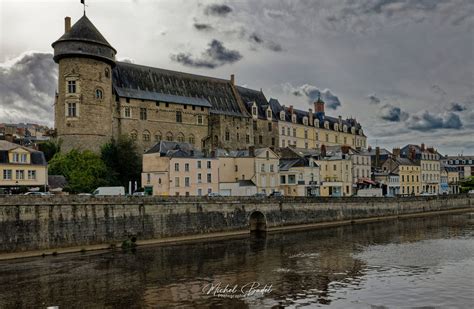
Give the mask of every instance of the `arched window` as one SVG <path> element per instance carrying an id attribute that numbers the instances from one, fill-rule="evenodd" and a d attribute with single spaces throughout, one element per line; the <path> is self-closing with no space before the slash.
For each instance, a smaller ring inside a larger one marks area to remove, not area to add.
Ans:
<path id="1" fill-rule="evenodd" d="M 334 126 L 334 131 L 338 131 L 338 124 L 335 123 Z"/>
<path id="2" fill-rule="evenodd" d="M 138 135 L 136 130 L 132 130 L 130 133 L 130 138 L 133 140 L 137 140 L 137 135 Z"/>
<path id="3" fill-rule="evenodd" d="M 188 138 L 189 143 L 192 145 L 196 144 L 195 143 L 195 138 L 193 134 L 191 134 Z"/>
<path id="4" fill-rule="evenodd" d="M 257 108 L 258 107 L 254 106 L 252 108 L 252 114 L 253 116 L 257 116 Z"/>
<path id="5" fill-rule="evenodd" d="M 308 118 L 305 116 L 303 119 L 303 123 L 304 125 L 308 125 Z"/>
<path id="6" fill-rule="evenodd" d="M 284 121 L 285 119 L 285 113 L 286 112 L 282 111 L 280 113 L 280 120 Z"/>
<path id="7" fill-rule="evenodd" d="M 98 100 L 102 100 L 103 98 L 103 91 L 100 89 L 96 89 L 95 94 L 95 98 Z"/>
<path id="8" fill-rule="evenodd" d="M 319 119 L 315 119 L 314 122 L 314 126 L 319 128 Z"/>
<path id="9" fill-rule="evenodd" d="M 296 119 L 296 114 L 292 114 L 292 122 L 295 123 L 296 123 L 297 117 Z"/>
<path id="10" fill-rule="evenodd" d="M 162 134 L 159 130 L 158 132 L 156 132 L 154 137 L 156 142 L 158 142 L 162 140 Z"/>
<path id="11" fill-rule="evenodd" d="M 185 137 L 183 133 L 179 132 L 181 133 L 178 133 L 177 137 L 177 141 L 179 142 L 183 142 L 185 141 Z"/>
<path id="12" fill-rule="evenodd" d="M 105 68 L 105 77 L 108 78 L 110 77 L 110 73 L 109 68 Z"/>
<path id="13" fill-rule="evenodd" d="M 143 141 L 147 141 L 146 142 L 150 141 L 150 132 L 148 130 L 144 130 L 146 131 L 143 131 L 142 136 Z"/>
<path id="14" fill-rule="evenodd" d="M 170 132 L 169 131 L 166 135 L 166 140 L 169 141 L 173 141 L 173 134 Z"/>
<path id="15" fill-rule="evenodd" d="M 272 118 L 272 113 L 271 109 L 267 109 L 267 118 L 270 119 Z"/>

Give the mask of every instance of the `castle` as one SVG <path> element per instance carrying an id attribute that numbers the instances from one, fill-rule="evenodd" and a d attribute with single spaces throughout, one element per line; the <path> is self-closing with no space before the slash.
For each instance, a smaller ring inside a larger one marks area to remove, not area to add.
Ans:
<path id="1" fill-rule="evenodd" d="M 347 145 L 357 148 L 366 148 L 366 138 L 360 124 L 354 119 L 345 119 L 325 116 L 324 103 L 320 99 L 315 104 L 315 112 L 311 109 L 304 111 L 281 105 L 275 98 L 268 101 L 262 92 L 235 85 L 233 74 L 228 80 L 173 71 L 116 61 L 115 56 L 117 52 L 85 15 L 72 26 L 70 17 L 65 17 L 65 33 L 52 44 L 54 51 L 54 61 L 59 64 L 58 89 L 55 100 L 55 126 L 58 138 L 62 141 L 62 151 L 68 151 L 74 148 L 87 149 L 98 152 L 103 144 L 122 135 L 127 135 L 136 141 L 140 151 L 145 151 L 161 140 L 187 142 L 199 150 L 232 149 L 243 149 L 250 146 L 263 147 L 282 147 L 319 148 L 323 145 Z"/>

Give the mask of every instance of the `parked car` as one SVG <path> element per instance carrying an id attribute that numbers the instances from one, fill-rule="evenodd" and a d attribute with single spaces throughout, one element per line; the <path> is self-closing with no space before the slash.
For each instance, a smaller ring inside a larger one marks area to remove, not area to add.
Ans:
<path id="1" fill-rule="evenodd" d="M 122 185 L 122 187 L 118 186 L 119 187 L 100 187 L 96 189 L 93 193 L 94 196 L 121 196 L 125 195 L 125 189 Z"/>
<path id="2" fill-rule="evenodd" d="M 131 195 L 136 196 L 146 196 L 145 192 L 135 192 Z"/>
<path id="3" fill-rule="evenodd" d="M 23 195 L 28 195 L 41 196 L 45 196 L 52 195 L 48 192 L 40 192 L 36 191 L 34 192 L 27 192 Z"/>
<path id="4" fill-rule="evenodd" d="M 268 195 L 270 196 L 268 197 L 281 197 L 284 195 L 279 191 L 274 191 Z"/>
<path id="5" fill-rule="evenodd" d="M 209 197 L 220 197 L 221 195 L 219 193 L 215 192 L 211 192 L 206 195 Z"/>
<path id="6" fill-rule="evenodd" d="M 470 190 L 469 189 L 468 194 L 470 194 L 474 195 L 474 190 Z"/>

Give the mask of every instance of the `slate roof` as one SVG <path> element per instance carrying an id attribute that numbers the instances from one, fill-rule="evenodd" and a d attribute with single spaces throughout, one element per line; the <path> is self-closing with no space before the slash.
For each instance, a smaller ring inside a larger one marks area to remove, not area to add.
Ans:
<path id="1" fill-rule="evenodd" d="M 279 170 L 282 171 L 289 171 L 291 168 L 296 167 L 309 167 L 309 163 L 310 163 L 309 159 L 306 157 L 300 157 L 302 158 L 292 159 L 280 159 L 279 164 Z M 315 164 L 315 167 L 317 167 L 317 164 Z"/>
<path id="2" fill-rule="evenodd" d="M 270 105 L 266 98 L 264 94 L 260 89 L 260 91 L 247 88 L 240 86 L 236 86 L 237 90 L 239 94 L 249 113 L 252 114 L 251 107 L 255 101 L 257 108 L 257 114 L 259 119 L 267 119 L 266 111 L 269 105 Z M 277 121 L 277 115 L 272 108 L 272 119 Z"/>
<path id="3" fill-rule="evenodd" d="M 125 97 L 129 98 L 149 100 L 153 101 L 174 103 L 206 107 L 210 108 L 212 106 L 207 99 L 188 97 L 159 93 L 133 89 L 116 88 L 117 94 L 121 97 Z"/>
<path id="4" fill-rule="evenodd" d="M 135 95 L 145 95 L 158 98 L 167 95 L 172 95 L 172 99 L 186 100 L 184 98 L 192 99 L 189 102 L 204 104 L 206 100 L 211 106 L 210 112 L 214 114 L 221 114 L 233 116 L 248 117 L 244 107 L 240 104 L 234 92 L 231 84 L 229 80 L 197 75 L 157 68 L 121 62 L 117 62 L 113 70 L 113 86 L 118 95 L 122 94 L 126 91 L 136 90 Z"/>
<path id="5" fill-rule="evenodd" d="M 7 141 L 1 140 L 0 141 L 0 163 L 9 163 L 8 152 L 9 151 L 16 148 L 21 148 L 26 150 L 30 152 L 31 158 L 31 165 L 47 165 L 46 159 L 45 158 L 43 152 L 38 151 L 33 149 L 16 144 Z"/>
<path id="6" fill-rule="evenodd" d="M 87 17 L 86 15 L 83 15 L 71 28 L 68 32 L 64 33 L 57 41 L 53 43 L 53 47 L 57 42 L 66 41 L 81 41 L 97 43 L 108 47 L 112 49 L 116 52 L 116 51 L 108 42 L 99 31 Z"/>

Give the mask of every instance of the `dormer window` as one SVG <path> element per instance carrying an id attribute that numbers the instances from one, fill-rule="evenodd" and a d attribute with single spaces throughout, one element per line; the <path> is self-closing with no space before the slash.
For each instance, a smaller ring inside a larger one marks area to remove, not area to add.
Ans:
<path id="1" fill-rule="evenodd" d="M 338 124 L 334 124 L 334 131 L 338 131 Z"/>
<path id="2" fill-rule="evenodd" d="M 285 113 L 286 112 L 282 111 L 280 113 L 280 120 L 283 121 L 285 120 Z"/>
<path id="3" fill-rule="evenodd" d="M 329 129 L 329 122 L 327 121 L 324 122 L 324 127 L 325 129 Z"/>
<path id="4" fill-rule="evenodd" d="M 305 117 L 303 119 L 303 124 L 307 126 L 308 124 L 308 119 L 309 118 Z"/>
<path id="5" fill-rule="evenodd" d="M 294 114 L 292 114 L 292 122 L 295 123 L 296 123 L 296 115 Z"/>
<path id="6" fill-rule="evenodd" d="M 319 121 L 320 120 L 316 119 L 314 121 L 314 126 L 319 128 Z"/>
<path id="7" fill-rule="evenodd" d="M 363 135 L 363 130 L 361 128 L 359 131 L 359 135 L 363 136 L 361 135 Z"/>
<path id="8" fill-rule="evenodd" d="M 348 130 L 346 125 L 343 126 L 343 130 L 346 134 L 347 133 L 347 129 Z"/>
<path id="9" fill-rule="evenodd" d="M 267 119 L 271 120 L 272 118 L 272 113 L 271 109 L 267 109 Z"/>
<path id="10" fill-rule="evenodd" d="M 258 107 L 254 106 L 252 108 L 252 114 L 253 116 L 257 116 L 257 108 Z"/>
<path id="11" fill-rule="evenodd" d="M 356 133 L 356 131 L 354 127 L 351 128 L 351 133 L 354 134 Z"/>

